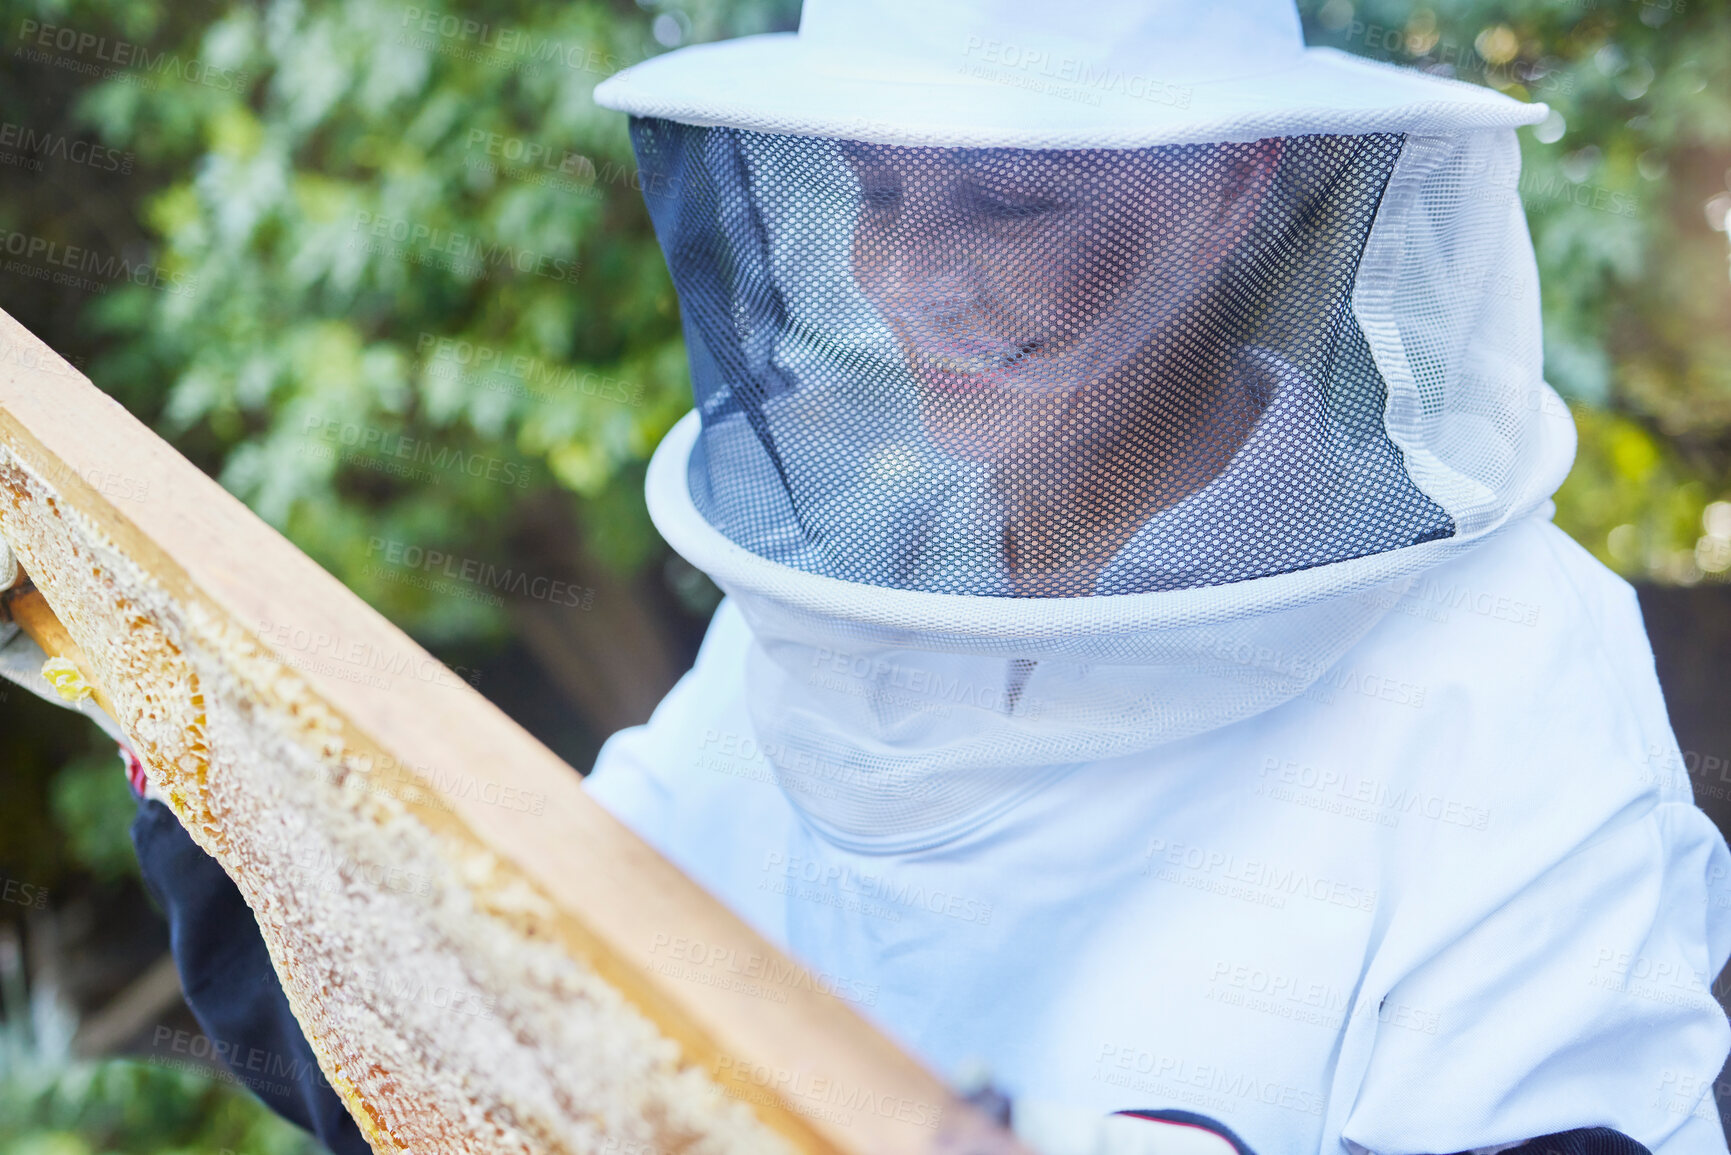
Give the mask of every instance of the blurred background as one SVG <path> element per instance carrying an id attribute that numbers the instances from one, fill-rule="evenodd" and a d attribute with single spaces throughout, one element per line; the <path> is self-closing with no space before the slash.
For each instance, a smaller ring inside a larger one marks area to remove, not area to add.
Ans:
<path id="1" fill-rule="evenodd" d="M 640 497 L 646 455 L 690 403 L 676 301 L 642 203 L 623 117 L 595 107 L 590 89 L 614 69 L 685 43 L 796 26 L 798 0 L 175 0 L 0 0 L 0 305 L 575 766 L 585 769 L 607 733 L 642 720 L 690 659 L 718 593 L 653 533 Z M 1569 402 L 1581 434 L 1579 458 L 1557 501 L 1560 525 L 1639 588 L 1672 716 L 1701 805 L 1731 825 L 1731 243 L 1731 6 L 1699 0 L 1442 0 L 1429 4 L 1303 0 L 1309 41 L 1489 85 L 1554 109 L 1523 136 L 1525 201 L 1543 274 L 1548 377 Z M 0 709 L 0 1155 L 314 1150 L 220 1071 L 178 995 L 164 925 L 140 885 L 126 830 L 134 809 L 113 745 L 79 717 L 9 688 Z M 112 475 L 92 480 L 119 501 L 150 499 Z"/>

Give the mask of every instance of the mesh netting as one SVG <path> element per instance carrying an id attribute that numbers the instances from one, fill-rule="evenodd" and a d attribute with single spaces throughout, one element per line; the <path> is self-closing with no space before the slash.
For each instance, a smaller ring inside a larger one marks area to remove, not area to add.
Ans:
<path id="1" fill-rule="evenodd" d="M 753 637 L 744 672 L 751 726 L 790 801 L 823 837 L 867 854 L 943 845 L 1079 762 L 1126 756 L 1253 717 L 1304 694 L 1384 693 L 1389 671 L 1354 666 L 1349 654 L 1423 573 L 1545 507 L 1573 457 L 1569 412 L 1542 379 L 1537 272 L 1517 193 L 1520 149 L 1512 131 L 1312 136 L 1137 151 L 897 148 L 638 119 L 633 126 L 648 204 L 681 297 L 698 407 L 657 449 L 645 489 L 658 529 L 739 606 Z"/>
<path id="2" fill-rule="evenodd" d="M 872 585 L 955 594 L 1068 597 L 1214 586 L 1345 561 L 1455 534 L 1455 522 L 1414 484 L 1383 422 L 1388 393 L 1350 306 L 1360 257 L 1403 143 L 1399 135 L 1297 137 L 1249 143 L 1120 150 L 903 148 L 635 119 L 632 128 L 648 202 L 680 296 L 702 429 L 689 469 L 692 498 L 708 523 L 752 553 L 808 572 Z"/>

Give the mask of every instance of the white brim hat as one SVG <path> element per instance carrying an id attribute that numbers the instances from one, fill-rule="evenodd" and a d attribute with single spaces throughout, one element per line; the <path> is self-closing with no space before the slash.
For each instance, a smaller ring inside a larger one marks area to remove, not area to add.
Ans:
<path id="1" fill-rule="evenodd" d="M 1306 48 L 1291 0 L 1234 0 L 1201 6 L 1192 0 L 1099 0 L 1083 5 L 1023 0 L 806 0 L 799 33 L 762 35 L 685 48 L 627 68 L 595 88 L 597 104 L 637 116 L 779 134 L 844 138 L 885 144 L 957 147 L 1114 148 L 1246 140 L 1310 134 L 1439 133 L 1516 127 L 1544 120 L 1550 110 L 1479 86 L 1358 58 L 1329 48 Z"/>

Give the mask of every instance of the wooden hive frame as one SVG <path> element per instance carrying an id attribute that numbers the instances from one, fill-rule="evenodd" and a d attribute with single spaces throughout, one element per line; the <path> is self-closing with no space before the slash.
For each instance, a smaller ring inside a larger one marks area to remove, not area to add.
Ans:
<path id="1" fill-rule="evenodd" d="M 1021 1150 L 1003 1133 L 585 796 L 579 775 L 217 485 L 10 317 L 0 312 L 0 531 L 64 628 L 63 643 L 130 739 L 150 778 L 197 842 L 226 868 L 254 912 L 283 986 L 323 1070 L 378 1153 L 809 1153 L 870 1155 Z M 664 967 L 676 939 L 700 965 Z"/>

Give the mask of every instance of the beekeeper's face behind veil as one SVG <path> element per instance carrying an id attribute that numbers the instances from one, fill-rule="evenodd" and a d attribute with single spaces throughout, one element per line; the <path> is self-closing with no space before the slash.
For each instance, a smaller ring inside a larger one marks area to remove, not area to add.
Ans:
<path id="1" fill-rule="evenodd" d="M 1256 221 L 1281 152 L 1279 139 L 1250 144 L 1122 151 L 905 149 L 845 141 L 842 149 L 862 190 L 851 250 L 852 275 L 898 339 L 919 390 L 919 411 L 927 435 L 948 454 L 988 464 L 1006 505 L 1005 558 L 1018 592 L 1037 593 L 1094 576 L 1152 512 L 1186 496 L 1221 473 L 1261 414 L 1266 397 L 1232 369 L 1236 326 L 1222 322 L 1221 271 Z"/>
<path id="2" fill-rule="evenodd" d="M 1289 0 L 1202 6 L 1171 0 L 1107 0 L 1077 8 L 1040 0 L 807 0 L 799 34 L 682 50 L 609 80 L 596 99 L 628 112 L 646 199 L 678 293 L 697 409 L 657 449 L 647 487 L 651 516 L 671 544 L 726 591 L 752 629 L 745 679 L 752 728 L 789 800 L 834 843 L 880 854 L 942 845 L 1079 763 L 1133 753 L 1249 718 L 1304 693 L 1390 610 L 1406 581 L 1541 505 L 1568 467 L 1570 431 L 1545 423 L 1535 274 L 1516 189 L 1520 154 L 1510 128 L 1543 115 L 1492 93 L 1308 51 Z M 1063 100 L 1008 64 L 979 76 L 966 46 L 997 43 L 1083 61 L 1106 89 Z M 1148 78 L 1194 87 L 1194 100 L 1162 105 Z M 1507 300 L 1487 307 L 1486 285 L 1508 286 Z"/>

